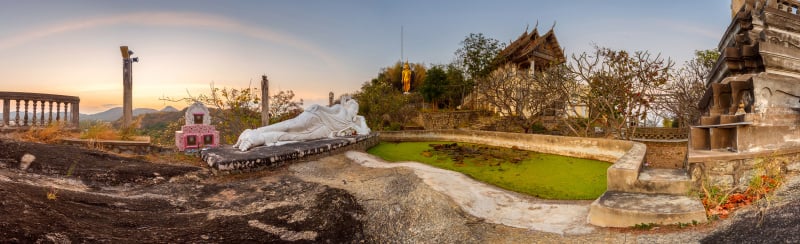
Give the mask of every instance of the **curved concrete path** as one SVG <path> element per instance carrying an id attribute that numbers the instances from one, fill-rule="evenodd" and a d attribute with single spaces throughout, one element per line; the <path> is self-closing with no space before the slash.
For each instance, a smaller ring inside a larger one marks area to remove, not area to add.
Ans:
<path id="1" fill-rule="evenodd" d="M 477 217 L 482 218 L 487 222 L 515 227 L 560 234 L 583 234 L 592 232 L 595 228 L 587 224 L 587 217 L 590 203 L 547 203 L 541 200 L 520 196 L 516 193 L 501 189 L 472 179 L 460 173 L 442 169 L 415 162 L 403 162 L 389 163 L 377 157 L 363 152 L 349 151 L 345 153 L 347 158 L 363 166 L 377 168 L 408 167 L 430 187 L 452 198 L 464 211 Z"/>

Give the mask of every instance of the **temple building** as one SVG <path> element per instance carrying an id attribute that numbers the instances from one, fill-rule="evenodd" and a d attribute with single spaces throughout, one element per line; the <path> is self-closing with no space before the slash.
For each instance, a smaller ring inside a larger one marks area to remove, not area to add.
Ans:
<path id="1" fill-rule="evenodd" d="M 530 32 L 526 31 L 504 49 L 498 53 L 493 66 L 497 68 L 492 72 L 509 72 L 514 73 L 521 72 L 534 73 L 543 71 L 554 65 L 559 65 L 567 62 L 564 53 L 552 28 L 541 36 L 537 27 L 534 30 Z M 562 116 L 587 116 L 587 109 L 583 106 L 574 108 L 567 108 L 566 102 L 555 102 L 539 114 L 545 127 L 552 129 L 558 125 L 558 118 Z M 513 115 L 512 111 L 500 111 L 503 109 L 493 107 L 489 104 L 481 103 L 478 108 L 508 115 Z"/>
<path id="2" fill-rule="evenodd" d="M 541 71 L 552 65 L 565 63 L 567 61 L 552 28 L 541 37 L 536 29 L 529 33 L 526 31 L 497 55 L 498 68 L 510 63 L 515 65 L 517 69 L 522 70 Z"/>

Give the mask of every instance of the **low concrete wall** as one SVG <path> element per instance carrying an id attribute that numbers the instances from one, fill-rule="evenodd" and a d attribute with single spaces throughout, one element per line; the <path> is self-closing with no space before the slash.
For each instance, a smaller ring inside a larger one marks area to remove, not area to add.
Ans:
<path id="1" fill-rule="evenodd" d="M 512 148 L 513 147 L 526 150 L 555 154 L 574 157 L 592 159 L 615 163 L 630 151 L 636 142 L 595 138 L 587 138 L 514 133 L 486 131 L 460 130 L 423 130 L 419 131 L 380 132 L 379 137 L 382 141 L 454 141 Z M 635 155 L 640 158 L 644 158 L 644 151 L 641 155 Z"/>

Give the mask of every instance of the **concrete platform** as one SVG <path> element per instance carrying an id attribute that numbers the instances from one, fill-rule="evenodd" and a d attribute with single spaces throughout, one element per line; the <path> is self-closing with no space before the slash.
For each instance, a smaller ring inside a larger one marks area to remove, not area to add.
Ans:
<path id="1" fill-rule="evenodd" d="M 256 147 L 244 152 L 238 150 L 229 145 L 205 150 L 201 151 L 201 157 L 215 172 L 232 173 L 265 169 L 278 167 L 288 163 L 310 160 L 350 150 L 365 150 L 379 142 L 377 134 L 372 134 L 368 135 L 364 135 L 323 139 L 311 141 L 291 143 L 277 146 L 264 146 Z"/>
<path id="2" fill-rule="evenodd" d="M 646 223 L 667 224 L 690 223 L 694 221 L 698 223 L 702 223 L 707 221 L 704 208 L 699 199 L 693 197 L 662 194 L 653 194 L 607 191 L 599 198 L 591 204 L 588 219 L 589 223 L 597 226 L 606 227 L 629 227 L 639 224 Z"/>
<path id="3" fill-rule="evenodd" d="M 646 193 L 680 195 L 686 195 L 692 188 L 692 180 L 686 170 L 682 169 L 670 169 L 648 168 L 641 171 L 639 175 L 638 180 L 634 185 L 634 187 L 631 192 Z"/>

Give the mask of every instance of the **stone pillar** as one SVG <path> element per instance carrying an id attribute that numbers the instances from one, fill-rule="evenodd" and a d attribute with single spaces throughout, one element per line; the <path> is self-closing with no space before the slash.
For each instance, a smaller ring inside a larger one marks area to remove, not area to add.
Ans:
<path id="1" fill-rule="evenodd" d="M 331 91 L 329 94 L 329 107 L 333 106 L 334 104 L 334 93 Z"/>
<path id="2" fill-rule="evenodd" d="M 270 117 L 269 112 L 269 86 L 268 79 L 266 75 L 262 75 L 261 86 L 261 97 L 262 101 L 261 106 L 261 114 L 262 126 L 266 126 L 269 125 L 269 121 Z"/>

